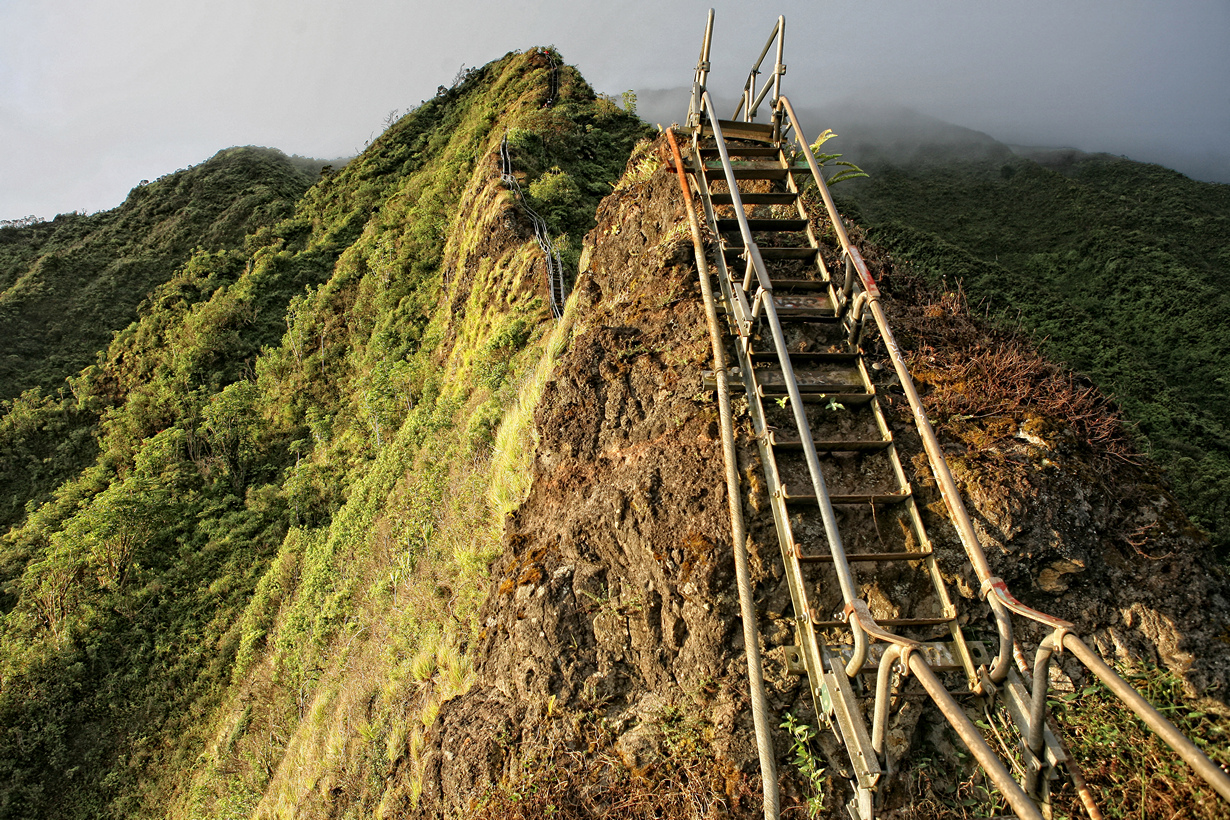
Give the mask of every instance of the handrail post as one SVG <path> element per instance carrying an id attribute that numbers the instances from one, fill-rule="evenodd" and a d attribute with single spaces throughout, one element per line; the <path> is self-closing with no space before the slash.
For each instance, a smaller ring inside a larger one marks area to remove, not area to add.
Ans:
<path id="1" fill-rule="evenodd" d="M 714 9 L 710 8 L 708 12 L 707 22 L 700 55 L 695 72 L 691 99 L 689 107 L 688 122 L 689 127 L 695 127 L 700 124 L 701 110 L 701 96 L 706 89 L 708 73 L 710 69 L 710 54 L 714 16 Z"/>

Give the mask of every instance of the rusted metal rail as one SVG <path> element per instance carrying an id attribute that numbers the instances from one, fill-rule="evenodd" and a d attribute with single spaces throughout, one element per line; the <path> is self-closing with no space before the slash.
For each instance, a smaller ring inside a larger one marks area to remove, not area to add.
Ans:
<path id="1" fill-rule="evenodd" d="M 729 383 L 740 383 L 746 391 L 794 612 L 797 645 L 786 648 L 808 678 L 816 710 L 846 748 L 852 778 L 848 812 L 857 820 L 875 817 L 881 779 L 891 768 L 884 741 L 892 703 L 905 677 L 915 678 L 1018 818 L 1049 816 L 1050 783 L 1068 756 L 1047 725 L 1048 668 L 1054 654 L 1066 649 L 1168 743 L 1224 799 L 1230 800 L 1230 778 L 1072 633 L 1074 625 L 1026 606 L 993 573 L 881 305 L 878 287 L 846 230 L 790 101 L 781 94 L 785 23 L 780 17 L 747 79 L 734 120 L 719 119 L 707 90 L 714 15 L 710 10 L 687 118 L 692 134 L 686 179 L 677 148 L 676 161 L 689 214 L 694 186 L 716 244 L 713 255 L 738 368 L 726 373 L 724 356 L 715 342 L 715 381 L 722 402 Z M 948 513 L 996 627 L 995 647 L 967 641 L 948 593 L 862 353 L 861 338 L 871 324 L 883 342 Z M 1024 766 L 1020 784 L 970 719 L 954 694 L 1002 703 L 1018 728 Z M 874 582 L 886 567 L 908 565 L 891 576 L 899 588 L 926 590 L 935 612 L 907 610 L 916 604 L 879 602 L 875 614 L 853 564 L 872 566 L 860 578 Z M 829 270 L 801 196 L 801 180 L 815 184 L 837 241 L 842 271 Z M 1036 652 L 1031 687 L 1013 665 L 1013 617 L 1041 624 L 1051 632 Z M 842 460 L 879 458 L 885 486 L 853 486 L 838 468 Z M 904 539 L 900 546 L 885 546 L 878 515 L 895 516 Z M 766 55 L 775 50 L 772 82 L 757 83 Z M 706 284 L 710 267 L 693 225 L 698 264 Z M 755 123 L 755 115 L 768 97 L 772 122 Z M 859 675 L 875 672 L 875 687 L 854 686 Z M 925 636 L 941 627 L 950 639 L 938 642 Z M 851 411 L 838 426 L 831 418 L 835 408 Z M 840 610 L 834 620 L 821 613 L 826 604 Z M 953 688 L 952 673 L 964 673 L 964 685 Z M 881 548 L 868 549 L 870 526 Z M 1080 799 L 1094 806 L 1086 790 Z"/>

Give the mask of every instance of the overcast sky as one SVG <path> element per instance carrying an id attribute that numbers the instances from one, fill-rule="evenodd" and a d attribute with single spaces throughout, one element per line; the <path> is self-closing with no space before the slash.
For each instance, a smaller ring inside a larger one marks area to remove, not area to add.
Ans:
<path id="1" fill-rule="evenodd" d="M 689 86 L 709 3 L 638 0 L 512 2 L 484 0 L 210 0 L 0 0 L 0 219 L 118 206 L 134 184 L 201 162 L 225 146 L 255 144 L 325 159 L 354 154 L 391 111 L 416 105 L 465 66 L 480 65 L 511 50 L 553 43 L 603 93 Z M 801 107 L 848 99 L 907 106 L 1013 143 L 1075 147 L 1162 163 L 1199 178 L 1230 183 L 1230 0 L 1106 0 L 938 2 L 923 0 L 810 0 L 803 2 L 717 4 L 711 89 L 735 94 L 779 13 L 787 17 L 785 92 Z"/>

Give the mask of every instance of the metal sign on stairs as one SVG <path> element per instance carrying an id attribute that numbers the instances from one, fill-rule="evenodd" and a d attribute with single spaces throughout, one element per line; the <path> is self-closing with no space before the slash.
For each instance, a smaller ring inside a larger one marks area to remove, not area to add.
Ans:
<path id="1" fill-rule="evenodd" d="M 851 774 L 846 809 L 854 820 L 875 818 L 891 761 L 884 746 L 889 716 L 907 677 L 915 678 L 1018 818 L 1049 818 L 1051 787 L 1068 756 L 1047 721 L 1048 666 L 1053 654 L 1067 649 L 1154 730 L 1224 798 L 1230 801 L 1230 779 L 1074 634 L 1073 625 L 1025 606 L 993 575 L 879 301 L 879 291 L 833 204 L 828 186 L 788 98 L 781 94 L 785 23 L 780 17 L 750 74 L 733 118 L 719 118 L 707 89 L 714 16 L 710 10 L 687 118 L 690 139 L 682 150 L 668 131 L 691 225 L 715 358 L 711 385 L 719 394 L 742 616 L 768 817 L 779 815 L 771 725 L 764 693 L 734 450 L 729 390 L 746 393 L 793 609 L 797 638 L 786 654 L 808 681 L 816 713 L 847 753 L 837 766 Z M 969 640 L 940 570 L 861 342 L 875 332 L 886 348 L 944 502 L 991 613 L 996 640 Z M 987 741 L 962 704 L 1003 704 L 1017 726 L 1021 776 Z M 1033 671 L 1013 664 L 1013 619 L 1040 623 L 1051 633 L 1037 648 Z M 823 247 L 801 193 L 808 184 L 817 189 L 836 247 Z M 865 600 L 861 581 L 871 579 L 893 590 L 898 600 Z M 770 52 L 777 62 L 761 72 Z M 767 102 L 765 122 L 755 119 Z"/>

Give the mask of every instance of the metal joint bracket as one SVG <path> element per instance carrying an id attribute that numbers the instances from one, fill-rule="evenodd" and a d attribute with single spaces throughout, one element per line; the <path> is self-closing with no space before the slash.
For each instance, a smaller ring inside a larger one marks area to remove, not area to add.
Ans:
<path id="1" fill-rule="evenodd" d="M 1051 636 L 1051 640 L 1053 645 L 1054 656 L 1059 656 L 1063 654 L 1064 648 L 1064 638 L 1071 631 L 1067 626 L 1057 626 Z"/>

